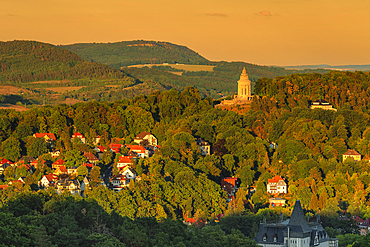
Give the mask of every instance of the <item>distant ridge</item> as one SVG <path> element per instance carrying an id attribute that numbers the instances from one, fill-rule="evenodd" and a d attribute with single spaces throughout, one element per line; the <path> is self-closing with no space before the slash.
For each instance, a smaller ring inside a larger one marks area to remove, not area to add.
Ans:
<path id="1" fill-rule="evenodd" d="M 282 66 L 283 68 L 288 69 L 300 70 L 313 69 L 328 69 L 332 70 L 351 71 L 370 71 L 370 64 L 366 65 L 343 65 L 333 66 L 325 64 L 321 64 L 319 65 L 306 65 L 286 66 Z"/>
<path id="2" fill-rule="evenodd" d="M 99 62 L 110 66 L 110 67 L 118 69 L 124 66 L 143 64 L 181 63 L 188 64 L 208 64 L 209 61 L 194 51 L 185 46 L 178 45 L 167 42 L 151 41 L 138 40 L 134 41 L 124 41 L 112 43 L 81 43 L 59 46 L 69 50 L 77 54 L 84 59 L 87 60 Z"/>

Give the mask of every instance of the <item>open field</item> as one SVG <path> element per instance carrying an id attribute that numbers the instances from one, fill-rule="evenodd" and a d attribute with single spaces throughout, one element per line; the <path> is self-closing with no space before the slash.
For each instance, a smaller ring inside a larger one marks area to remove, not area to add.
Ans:
<path id="1" fill-rule="evenodd" d="M 29 110 L 29 109 L 23 106 L 10 104 L 6 103 L 0 103 L 0 109 L 15 109 L 17 111 L 24 111 Z"/>
<path id="2" fill-rule="evenodd" d="M 141 68 L 147 66 L 145 67 L 160 66 L 169 66 L 175 69 L 178 69 L 188 71 L 213 71 L 213 68 L 216 66 L 204 65 L 197 65 L 179 64 L 143 64 L 141 65 L 136 65 L 128 66 L 129 68 L 132 67 Z"/>
<path id="3" fill-rule="evenodd" d="M 51 80 L 47 81 L 39 81 L 31 82 L 29 83 L 36 84 L 42 84 L 49 83 L 53 84 L 58 83 L 68 83 L 72 81 L 69 80 Z"/>
<path id="4" fill-rule="evenodd" d="M 32 92 L 28 90 L 23 88 L 19 88 L 14 86 L 0 86 L 0 95 L 2 94 L 6 95 L 13 94 L 18 94 L 27 93 L 25 92 L 29 93 Z"/>
<path id="5" fill-rule="evenodd" d="M 73 87 L 52 87 L 44 88 L 44 89 L 60 93 L 65 93 L 63 92 L 78 90 L 85 87 L 86 86 L 77 86 Z"/>

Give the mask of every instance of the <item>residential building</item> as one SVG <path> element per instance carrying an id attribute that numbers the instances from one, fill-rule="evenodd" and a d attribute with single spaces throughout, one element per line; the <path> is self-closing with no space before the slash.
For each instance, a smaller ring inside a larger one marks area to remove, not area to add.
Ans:
<path id="1" fill-rule="evenodd" d="M 228 196 L 228 201 L 235 199 L 235 196 L 238 189 L 239 185 L 238 179 L 234 177 L 225 177 L 227 178 L 223 178 L 221 182 L 221 188 L 225 191 L 227 192 Z"/>
<path id="2" fill-rule="evenodd" d="M 76 179 L 73 180 L 69 178 L 64 178 L 66 179 L 61 179 L 56 181 L 56 190 L 59 195 L 65 191 L 69 191 L 71 194 L 76 195 L 80 195 L 81 191 L 80 188 L 80 184 L 78 180 Z"/>
<path id="3" fill-rule="evenodd" d="M 333 106 L 328 102 L 322 99 L 314 101 L 313 101 L 310 106 L 310 109 L 314 109 L 318 108 L 326 110 L 330 110 L 337 111 L 337 109 L 333 108 Z"/>
<path id="4" fill-rule="evenodd" d="M 353 149 L 347 149 L 349 150 L 342 155 L 343 162 L 348 158 L 352 157 L 354 161 L 357 162 L 357 161 L 361 161 L 361 154 L 356 151 Z"/>
<path id="5" fill-rule="evenodd" d="M 142 146 L 138 145 L 126 145 L 126 147 L 130 149 L 130 152 L 134 153 L 136 155 L 140 158 L 147 158 L 151 155 L 149 155 L 149 150 Z"/>
<path id="6" fill-rule="evenodd" d="M 81 143 L 85 143 L 84 144 L 86 143 L 86 139 L 83 134 L 79 133 L 81 132 L 77 132 L 73 134 L 71 139 L 72 143 L 75 138 L 76 138 L 80 139 Z"/>
<path id="7" fill-rule="evenodd" d="M 286 194 L 287 192 L 287 185 L 285 181 L 280 177 L 282 176 L 276 175 L 274 178 L 270 179 L 268 179 L 267 190 L 268 193 L 275 194 Z"/>
<path id="8" fill-rule="evenodd" d="M 131 166 L 133 162 L 134 156 L 120 156 L 118 161 L 117 162 L 117 168 L 122 168 L 126 166 Z"/>
<path id="9" fill-rule="evenodd" d="M 316 222 L 307 222 L 299 200 L 297 200 L 292 213 L 291 218 L 285 221 L 269 223 L 264 222 L 260 224 L 258 233 L 255 240 L 259 245 L 266 247 L 312 247 L 310 246 L 321 247 L 338 246 L 338 239 L 333 239 L 329 237 L 325 230 L 319 222 L 319 217 Z"/>
<path id="10" fill-rule="evenodd" d="M 125 187 L 128 187 L 131 180 L 133 180 L 135 181 L 136 176 L 135 172 L 129 167 L 127 166 L 121 169 L 120 168 L 119 174 L 114 177 L 113 177 L 111 181 L 113 190 L 118 191 L 119 191 Z"/>
<path id="11" fill-rule="evenodd" d="M 209 143 L 201 139 L 197 139 L 197 141 L 196 141 L 198 146 L 200 150 L 202 155 L 210 155 L 211 151 L 210 149 L 211 147 Z"/>
<path id="12" fill-rule="evenodd" d="M 58 176 L 52 173 L 50 173 L 48 174 L 43 176 L 41 180 L 38 182 L 39 186 L 46 188 L 50 186 L 54 186 L 55 182 L 56 181 L 58 180 Z"/>
<path id="13" fill-rule="evenodd" d="M 64 165 L 65 161 L 62 159 L 60 159 L 58 160 L 53 163 L 52 164 L 52 169 L 57 169 L 59 167 Z"/>
<path id="14" fill-rule="evenodd" d="M 99 161 L 99 160 L 93 153 L 89 152 L 84 152 L 84 156 L 87 158 L 90 163 L 95 164 L 97 164 L 95 163 Z"/>
<path id="15" fill-rule="evenodd" d="M 56 139 L 55 135 L 53 134 L 55 133 L 35 133 L 33 136 L 33 137 L 38 138 L 43 138 L 47 143 L 50 147 L 54 147 Z"/>
<path id="16" fill-rule="evenodd" d="M 280 198 L 271 198 L 270 197 L 269 202 L 270 207 L 277 207 L 281 206 L 281 207 L 285 206 L 286 199 Z"/>
<path id="17" fill-rule="evenodd" d="M 134 142 L 138 144 L 142 144 L 142 142 L 146 140 L 148 143 L 148 145 L 154 146 L 158 145 L 157 138 L 155 136 L 148 132 L 141 132 L 134 138 Z"/>

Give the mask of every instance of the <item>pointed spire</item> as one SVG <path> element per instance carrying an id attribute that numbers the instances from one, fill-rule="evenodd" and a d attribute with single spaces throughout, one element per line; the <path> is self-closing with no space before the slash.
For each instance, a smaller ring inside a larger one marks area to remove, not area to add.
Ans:
<path id="1" fill-rule="evenodd" d="M 305 218 L 303 210 L 301 206 L 300 200 L 297 200 L 294 207 L 291 217 L 288 224 L 289 226 L 293 226 L 295 227 L 295 231 L 305 232 L 309 232 L 310 231 L 310 227 L 309 227 L 307 222 Z"/>

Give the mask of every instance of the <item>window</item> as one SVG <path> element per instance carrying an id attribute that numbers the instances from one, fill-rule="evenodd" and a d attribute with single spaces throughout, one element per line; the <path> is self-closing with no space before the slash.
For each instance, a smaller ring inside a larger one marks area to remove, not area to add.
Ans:
<path id="1" fill-rule="evenodd" d="M 267 235 L 265 233 L 263 236 L 263 241 L 267 241 Z"/>
<path id="2" fill-rule="evenodd" d="M 276 242 L 277 242 L 277 235 L 275 234 L 273 238 L 273 241 Z"/>

